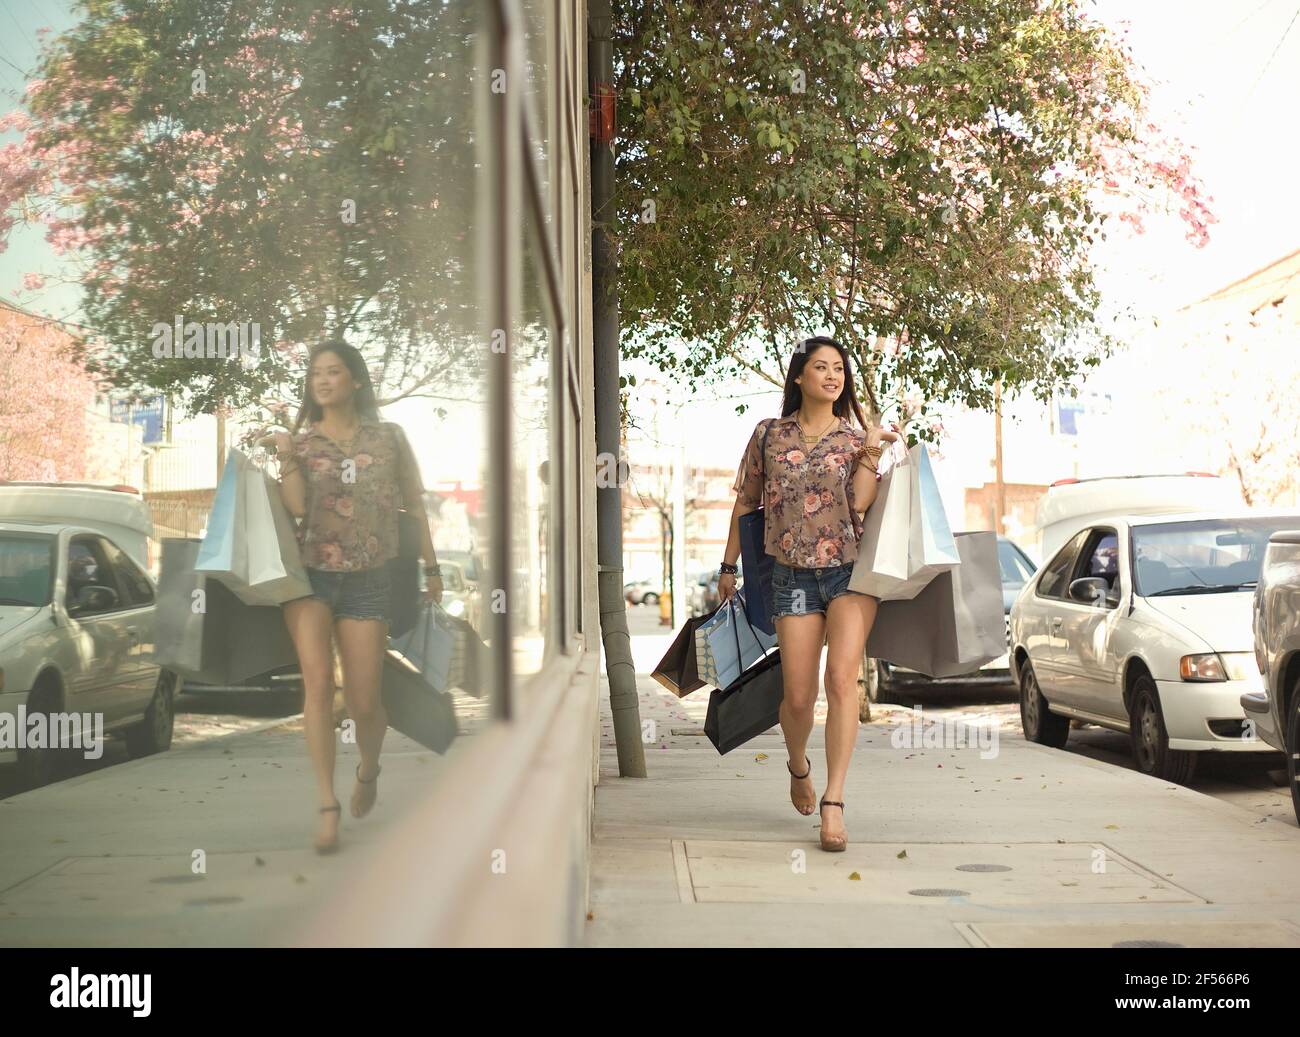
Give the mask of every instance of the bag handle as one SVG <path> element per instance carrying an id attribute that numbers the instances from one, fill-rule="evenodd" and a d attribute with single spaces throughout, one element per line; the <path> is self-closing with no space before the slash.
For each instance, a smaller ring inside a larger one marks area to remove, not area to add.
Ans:
<path id="1" fill-rule="evenodd" d="M 738 609 L 750 630 L 755 641 L 761 648 L 761 643 L 748 617 L 740 591 L 727 600 L 734 613 Z M 737 655 L 737 660 L 739 664 L 742 658 L 739 642 L 738 625 L 733 614 L 732 623 Z M 742 602 L 737 607 L 736 602 L 739 597 Z"/>
<path id="2" fill-rule="evenodd" d="M 764 508 L 765 506 L 766 484 L 766 445 L 772 422 L 771 418 L 765 427 L 761 443 L 760 453 L 761 465 L 761 475 L 762 483 L 760 499 Z"/>

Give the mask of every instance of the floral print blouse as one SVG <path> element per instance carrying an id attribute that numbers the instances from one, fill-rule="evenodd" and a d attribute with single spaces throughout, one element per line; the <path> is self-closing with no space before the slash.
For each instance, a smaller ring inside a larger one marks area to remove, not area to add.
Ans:
<path id="1" fill-rule="evenodd" d="M 398 554 L 398 509 L 421 500 L 423 489 L 417 464 L 402 429 L 396 423 L 365 419 L 345 447 L 318 429 L 314 423 L 294 435 L 294 450 L 307 485 L 307 507 L 298 534 L 304 566 L 325 571 L 352 571 L 378 568 Z"/>
<path id="2" fill-rule="evenodd" d="M 853 564 L 862 527 L 854 509 L 852 471 L 859 452 L 868 441 L 868 433 L 843 419 L 806 452 L 796 414 L 780 418 L 762 420 L 754 430 L 733 486 L 743 506 L 764 508 L 765 550 L 778 561 L 795 568 L 823 568 Z M 763 483 L 761 451 L 766 430 L 766 487 Z M 869 445 L 877 446 L 880 437 L 874 434 Z"/>

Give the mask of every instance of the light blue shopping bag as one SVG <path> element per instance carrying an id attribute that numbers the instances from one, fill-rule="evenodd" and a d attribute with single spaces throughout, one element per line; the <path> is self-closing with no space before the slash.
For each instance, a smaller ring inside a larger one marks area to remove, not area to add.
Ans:
<path id="1" fill-rule="evenodd" d="M 424 606 L 414 627 L 399 637 L 391 639 L 391 646 L 416 668 L 420 671 L 426 682 L 437 691 L 446 691 L 450 685 L 450 669 L 455 651 L 458 632 L 453 622 L 443 609 L 434 602 Z"/>
<path id="2" fill-rule="evenodd" d="M 237 541 L 241 517 L 240 500 L 240 477 L 247 460 L 239 450 L 233 448 L 229 451 L 208 518 L 207 529 L 200 546 L 195 564 L 195 571 L 218 576 L 239 576 L 240 565 Z"/>
<path id="3" fill-rule="evenodd" d="M 752 625 L 746 612 L 743 592 L 738 592 L 711 617 L 695 630 L 697 668 L 699 678 L 719 689 L 725 689 L 735 682 L 745 670 L 764 656 L 777 642 L 776 634 L 768 634 Z"/>
<path id="4" fill-rule="evenodd" d="M 912 514 L 909 534 L 908 583 L 916 588 L 915 593 L 901 596 L 911 597 L 941 573 L 955 569 L 961 561 L 926 445 L 921 442 L 911 449 L 916 465 L 912 486 Z"/>

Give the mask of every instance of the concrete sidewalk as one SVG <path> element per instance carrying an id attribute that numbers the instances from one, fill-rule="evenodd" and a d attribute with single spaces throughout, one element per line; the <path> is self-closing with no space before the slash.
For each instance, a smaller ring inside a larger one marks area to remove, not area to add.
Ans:
<path id="1" fill-rule="evenodd" d="M 358 757 L 354 744 L 337 746 L 335 791 L 343 808 L 339 853 L 321 857 L 310 847 L 315 831 L 315 795 L 299 716 L 85 774 L 0 801 L 0 946 L 292 946 L 301 930 L 347 891 L 339 883 L 354 867 L 364 867 L 387 829 L 424 795 L 476 729 L 472 717 L 446 756 L 438 756 L 390 729 L 385 742 L 378 802 L 369 817 L 355 821 L 347 811 Z M 191 864 L 200 849 L 206 857 L 206 874 L 195 874 Z"/>
<path id="2" fill-rule="evenodd" d="M 963 748 L 891 745 L 896 727 L 911 734 L 916 711 L 898 706 L 876 707 L 872 724 L 862 724 L 845 794 L 849 848 L 844 853 L 824 853 L 817 842 L 818 815 L 800 816 L 790 801 L 783 740 L 778 727 L 721 758 L 702 732 L 708 688 L 679 701 L 647 676 L 668 637 L 633 637 L 643 722 L 652 719 L 657 738 L 646 746 L 648 780 L 618 778 L 606 688 L 602 695 L 602 764 L 596 795 L 588 946 L 1104 946 L 1154 942 L 1192 946 L 1300 946 L 1300 891 L 1295 880 L 1300 831 L 1188 789 L 1000 732 L 996 755 L 986 759 L 972 736 Z M 823 695 L 810 754 L 819 796 L 826 782 Z"/>

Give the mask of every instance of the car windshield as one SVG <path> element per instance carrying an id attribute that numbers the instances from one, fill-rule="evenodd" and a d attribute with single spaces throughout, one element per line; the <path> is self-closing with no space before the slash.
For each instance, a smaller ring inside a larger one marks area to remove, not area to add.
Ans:
<path id="1" fill-rule="evenodd" d="M 1009 542 L 998 541 L 998 553 L 1002 584 L 1009 587 L 1022 587 L 1033 574 L 1034 570 L 1017 548 Z"/>
<path id="2" fill-rule="evenodd" d="M 44 606 L 51 601 L 54 567 L 54 538 L 48 535 L 7 533 L 0 533 L 0 605 Z"/>
<path id="3" fill-rule="evenodd" d="M 461 567 L 441 563 L 440 568 L 440 574 L 442 578 L 444 590 L 450 592 L 458 592 L 465 589 L 465 583 Z"/>
<path id="4" fill-rule="evenodd" d="M 1300 528 L 1300 515 L 1233 519 L 1215 519 L 1133 526 L 1135 594 L 1148 597 L 1162 595 L 1220 593 L 1254 588 L 1258 580 L 1268 539 L 1273 533 L 1283 529 Z"/>

